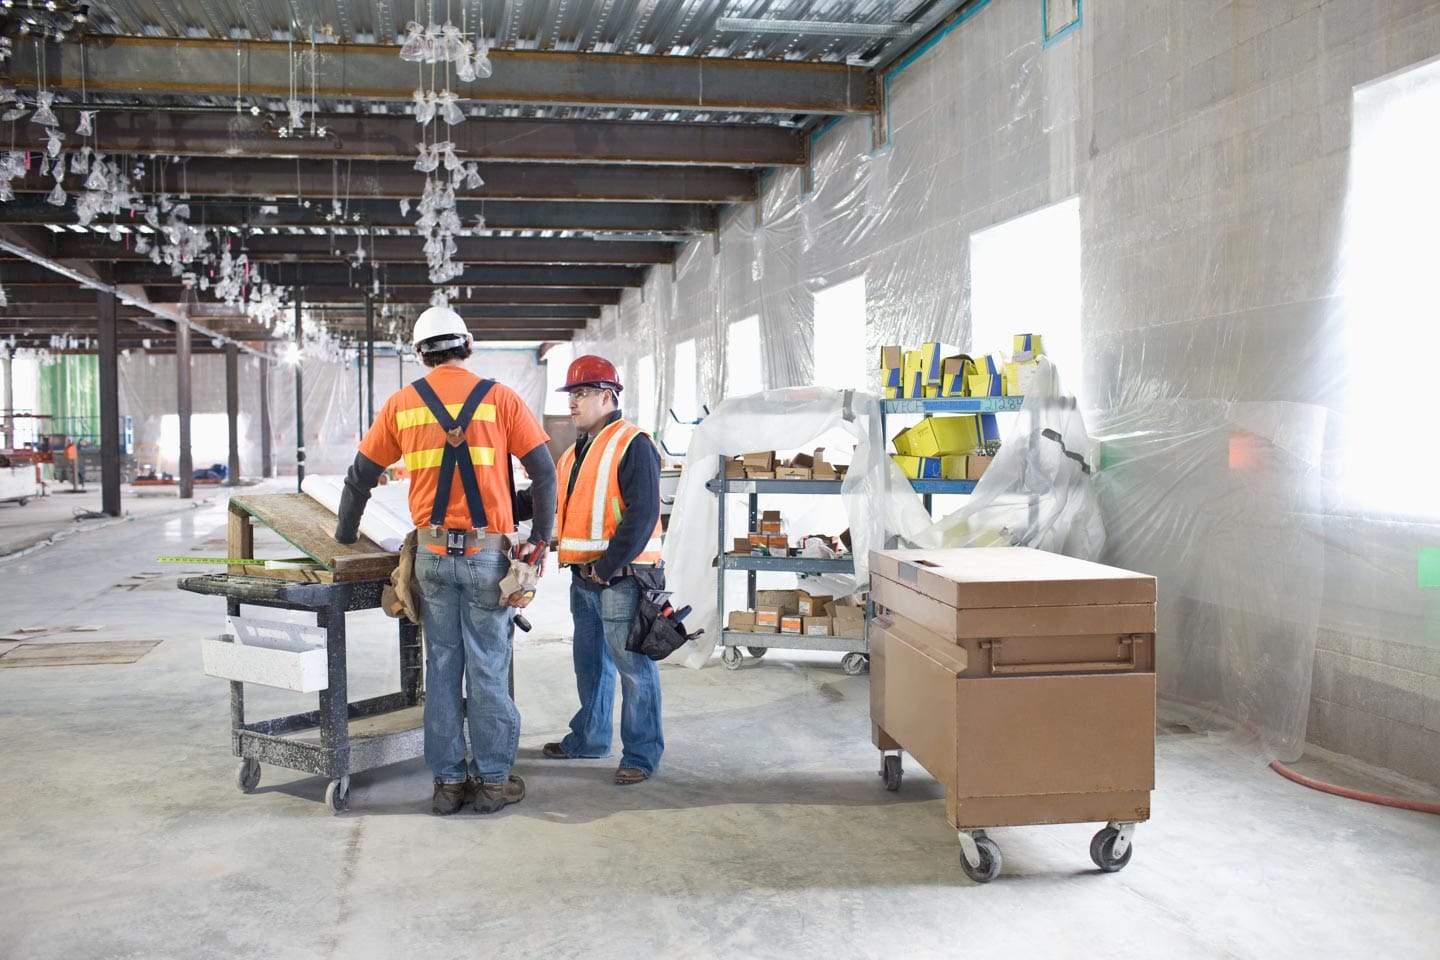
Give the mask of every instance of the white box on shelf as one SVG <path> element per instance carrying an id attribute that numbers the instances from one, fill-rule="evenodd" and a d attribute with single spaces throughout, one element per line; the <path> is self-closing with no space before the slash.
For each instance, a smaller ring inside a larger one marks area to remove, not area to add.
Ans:
<path id="1" fill-rule="evenodd" d="M 208 675 L 229 680 L 263 685 L 305 693 L 315 692 L 328 687 L 326 632 L 323 628 L 288 622 L 241 617 L 227 617 L 227 636 L 206 638 L 202 642 L 203 671 Z"/>

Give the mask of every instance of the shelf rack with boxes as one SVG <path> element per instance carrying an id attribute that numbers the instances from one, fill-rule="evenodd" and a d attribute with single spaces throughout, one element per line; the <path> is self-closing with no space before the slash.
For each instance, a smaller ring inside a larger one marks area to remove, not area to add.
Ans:
<path id="1" fill-rule="evenodd" d="M 717 589 L 717 611 L 723 625 L 726 620 L 726 571 L 743 571 L 747 572 L 747 611 L 757 607 L 758 574 L 768 572 L 854 574 L 853 560 L 848 557 L 825 559 L 806 557 L 745 556 L 727 553 L 728 542 L 724 497 L 740 493 L 748 498 L 749 531 L 758 529 L 761 516 L 758 499 L 766 495 L 839 495 L 843 480 L 765 479 L 726 478 L 726 458 L 721 457 L 717 479 L 707 482 L 707 488 L 721 498 L 718 526 Z M 855 637 L 798 633 L 758 633 L 721 628 L 722 662 L 732 670 L 742 664 L 742 648 L 754 658 L 763 657 L 771 644 L 786 649 L 832 651 L 844 653 L 842 668 L 850 675 L 862 674 L 867 666 L 868 645 L 862 620 Z"/>

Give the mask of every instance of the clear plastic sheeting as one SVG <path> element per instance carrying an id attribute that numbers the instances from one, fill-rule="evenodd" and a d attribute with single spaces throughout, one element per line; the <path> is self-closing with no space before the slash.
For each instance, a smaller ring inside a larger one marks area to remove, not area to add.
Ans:
<path id="1" fill-rule="evenodd" d="M 853 593 L 859 585 L 868 585 L 868 552 L 882 543 L 885 511 L 876 509 L 885 496 L 875 479 L 890 462 L 879 445 L 879 401 L 872 395 L 818 388 L 793 388 L 734 398 L 719 404 L 694 431 L 665 539 L 664 554 L 668 585 L 677 601 L 692 606 L 686 627 L 706 629 L 705 638 L 682 647 L 670 660 L 692 667 L 702 666 L 712 655 L 724 612 L 716 609 L 718 530 L 721 497 L 705 487 L 719 473 L 719 458 L 758 451 L 803 448 L 822 437 L 840 435 L 850 438 L 856 445 L 840 495 L 841 521 L 849 527 L 855 560 L 855 578 L 826 577 L 826 590 L 839 595 Z M 765 496 L 765 508 L 778 507 L 800 525 L 808 522 L 799 512 L 831 497 Z M 727 528 L 737 536 L 747 533 L 745 495 L 726 494 Z M 737 591 L 726 591 L 743 602 L 744 588 L 737 582 Z"/>

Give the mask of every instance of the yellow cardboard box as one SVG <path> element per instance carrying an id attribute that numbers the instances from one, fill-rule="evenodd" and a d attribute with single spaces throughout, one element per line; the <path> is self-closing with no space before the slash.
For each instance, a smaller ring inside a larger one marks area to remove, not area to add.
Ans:
<path id="1" fill-rule="evenodd" d="M 906 351 L 904 355 L 904 363 L 902 383 L 903 397 L 908 398 L 923 398 L 923 354 L 919 351 Z"/>
<path id="2" fill-rule="evenodd" d="M 938 457 L 922 457 L 899 455 L 892 455 L 891 459 L 898 465 L 906 477 L 910 479 L 941 479 L 941 463 Z"/>
<path id="3" fill-rule="evenodd" d="M 907 432 L 910 455 L 922 457 L 938 457 L 949 454 L 969 453 L 980 446 L 980 432 L 976 415 L 959 415 L 955 416 L 933 416 L 924 418 Z"/>
<path id="4" fill-rule="evenodd" d="M 976 369 L 973 359 L 962 354 L 945 358 L 942 362 L 942 376 L 940 396 L 947 397 L 958 397 L 968 395 L 969 378 L 974 375 Z"/>
<path id="5" fill-rule="evenodd" d="M 915 456 L 917 455 L 913 447 L 913 428 L 907 427 L 899 431 L 892 440 L 895 450 L 899 454 L 905 456 Z"/>
<path id="6" fill-rule="evenodd" d="M 1044 354 L 1041 334 L 1018 334 L 1013 336 L 1012 360 L 1019 362 L 1029 361 Z"/>
<path id="7" fill-rule="evenodd" d="M 926 342 L 921 345 L 920 351 L 922 360 L 922 384 L 939 387 L 942 383 L 943 369 L 943 359 L 946 353 L 953 352 L 940 342 Z"/>
<path id="8" fill-rule="evenodd" d="M 985 373 L 986 374 L 972 374 L 967 377 L 968 389 L 968 395 L 977 397 L 986 396 L 1004 396 L 1004 380 L 1001 375 Z"/>
<path id="9" fill-rule="evenodd" d="M 1038 374 L 1039 366 L 1038 360 L 1026 362 L 1013 362 L 1005 365 L 1004 386 L 1006 396 L 1024 396 L 1033 392 L 1035 379 Z"/>
<path id="10" fill-rule="evenodd" d="M 968 479 L 966 474 L 968 455 L 950 455 L 941 457 L 941 479 L 956 480 Z"/>

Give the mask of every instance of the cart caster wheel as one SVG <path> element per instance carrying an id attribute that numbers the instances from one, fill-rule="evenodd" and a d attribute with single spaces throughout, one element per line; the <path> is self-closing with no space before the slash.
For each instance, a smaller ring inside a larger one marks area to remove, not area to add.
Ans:
<path id="1" fill-rule="evenodd" d="M 1107 826 L 1096 833 L 1090 844 L 1090 855 L 1093 862 L 1104 872 L 1117 872 L 1128 864 L 1134 849 L 1133 841 L 1125 847 L 1124 854 L 1115 858 L 1113 851 L 1120 832 L 1116 828 Z"/>
<path id="2" fill-rule="evenodd" d="M 768 651 L 768 647 L 758 646 L 747 646 L 746 649 L 750 656 L 757 659 L 762 658 Z"/>
<path id="3" fill-rule="evenodd" d="M 886 791 L 894 792 L 900 790 L 903 774 L 901 756 L 892 754 L 883 756 L 881 773 Z"/>
<path id="4" fill-rule="evenodd" d="M 20 506 L 24 506 L 28 504 L 28 498 L 21 498 L 17 501 Z"/>
<path id="5" fill-rule="evenodd" d="M 862 654 L 853 652 L 847 654 L 842 658 L 841 667 L 845 674 L 852 676 L 860 675 L 868 669 L 868 658 Z"/>
<path id="6" fill-rule="evenodd" d="M 962 847 L 960 858 L 962 869 L 969 878 L 978 883 L 988 883 L 999 875 L 1003 861 L 998 845 L 987 837 L 978 836 L 973 839 L 979 855 L 979 863 L 972 865 L 966 857 Z"/>
<path id="7" fill-rule="evenodd" d="M 734 670 L 740 667 L 742 660 L 742 656 L 739 647 L 723 647 L 721 656 L 722 662 L 728 669 Z"/>
<path id="8" fill-rule="evenodd" d="M 242 793 L 251 793 L 258 784 L 261 776 L 261 766 L 258 760 L 251 758 L 243 758 L 237 768 L 237 785 Z"/>
<path id="9" fill-rule="evenodd" d="M 349 800 L 349 779 L 347 775 L 337 780 L 332 780 L 327 787 L 325 797 L 326 804 L 334 814 L 338 814 L 347 809 Z"/>

